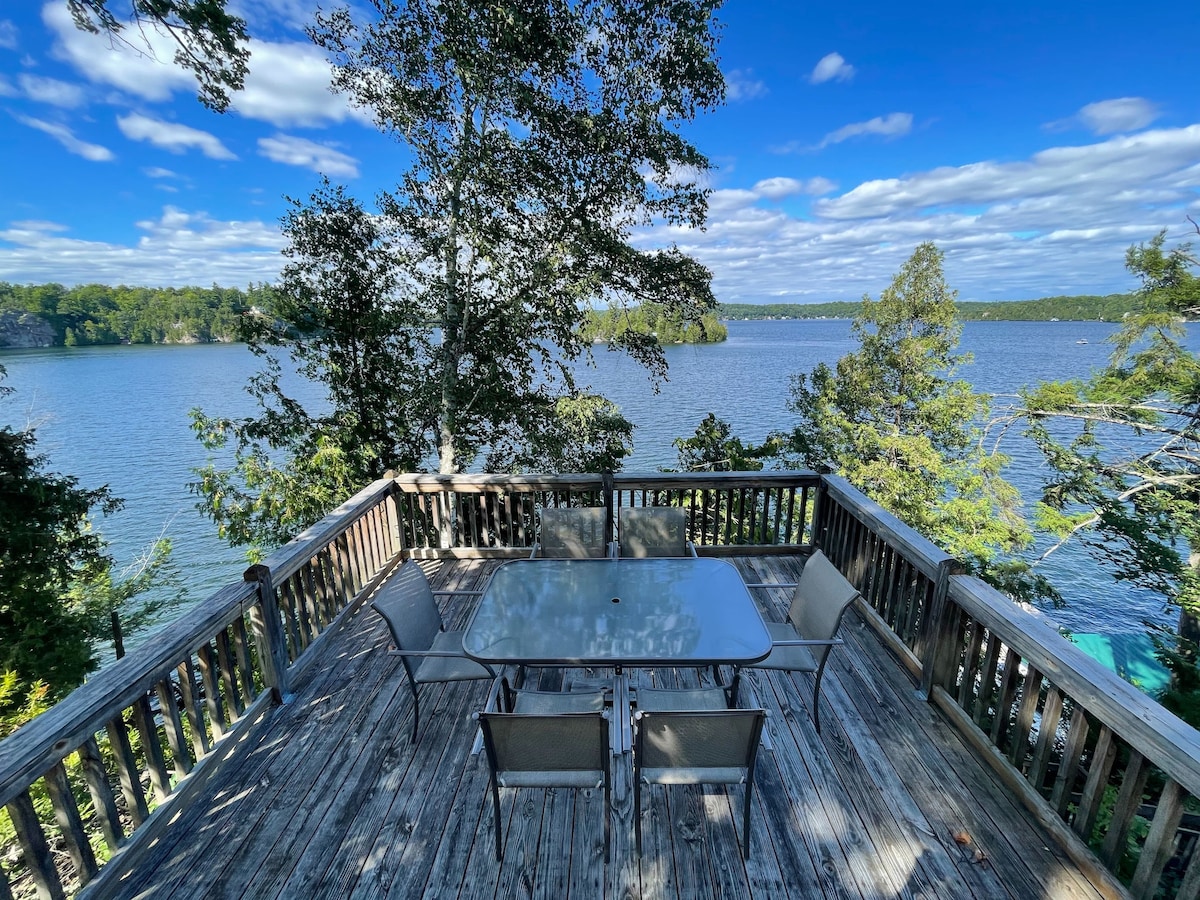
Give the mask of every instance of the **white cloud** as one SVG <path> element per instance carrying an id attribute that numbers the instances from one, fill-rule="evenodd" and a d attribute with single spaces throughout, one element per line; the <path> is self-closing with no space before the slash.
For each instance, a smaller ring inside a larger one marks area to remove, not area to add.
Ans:
<path id="1" fill-rule="evenodd" d="M 143 173 L 148 177 L 156 179 L 170 178 L 174 178 L 178 177 L 177 173 L 168 169 L 160 167 L 148 167 L 143 169 Z"/>
<path id="2" fill-rule="evenodd" d="M 357 160 L 331 146 L 293 136 L 279 134 L 270 138 L 262 138 L 258 140 L 259 154 L 276 162 L 308 168 L 316 172 L 332 177 L 356 178 L 359 174 Z"/>
<path id="3" fill-rule="evenodd" d="M 332 71 L 322 52 L 308 42 L 273 43 L 252 39 L 249 46 L 252 59 L 244 90 L 233 95 L 231 109 L 244 117 L 268 122 L 278 127 L 316 126 L 353 120 L 369 123 L 369 115 L 353 108 L 345 97 L 331 92 Z M 80 31 L 74 25 L 64 4 L 49 4 L 43 8 L 43 18 L 56 39 L 54 56 L 69 63 L 93 83 L 108 85 L 143 101 L 164 102 L 181 92 L 194 93 L 197 86 L 193 75 L 173 63 L 175 48 L 173 40 L 149 27 L 128 44 Z M 147 45 L 140 44 L 140 36 L 145 38 Z"/>
<path id="4" fill-rule="evenodd" d="M 43 20 L 56 39 L 53 56 L 70 64 L 92 82 L 115 87 L 129 94 L 146 100 L 166 101 L 178 90 L 195 91 L 194 76 L 173 64 L 174 49 L 173 40 L 148 27 L 140 33 L 149 45 L 135 44 L 131 46 L 100 35 L 91 34 L 76 28 L 64 3 L 49 3 L 42 9 Z M 139 35 L 130 39 L 138 42 Z"/>
<path id="5" fill-rule="evenodd" d="M 1060 132 L 1078 128 L 1084 128 L 1096 135 L 1103 135 L 1136 131 L 1147 127 L 1160 117 L 1161 112 L 1157 105 L 1144 98 L 1126 97 L 1100 101 L 1086 105 L 1072 116 L 1047 123 L 1043 126 L 1047 131 Z"/>
<path id="6" fill-rule="evenodd" d="M 814 68 L 810 76 L 811 83 L 820 84 L 831 80 L 844 81 L 850 80 L 855 74 L 855 68 L 846 62 L 844 58 L 837 52 L 832 52 L 823 57 Z"/>
<path id="7" fill-rule="evenodd" d="M 878 135 L 887 138 L 892 138 L 908 134 L 912 129 L 913 116 L 909 113 L 891 113 L 885 116 L 873 118 L 865 122 L 849 124 L 827 135 L 820 143 L 819 149 L 853 138 L 865 135 Z"/>
<path id="8" fill-rule="evenodd" d="M 333 93 L 331 89 L 331 69 L 322 52 L 309 43 L 269 43 L 256 41 L 251 43 L 252 60 L 250 73 L 246 78 L 245 89 L 233 96 L 231 108 L 244 117 L 268 122 L 277 127 L 311 127 L 351 120 L 370 123 L 367 113 L 352 107 L 344 96 Z"/>
<path id="9" fill-rule="evenodd" d="M 1096 134 L 1100 135 L 1141 130 L 1154 122 L 1160 114 L 1156 105 L 1143 98 L 1126 97 L 1088 104 L 1081 109 L 1078 115 L 1082 122 Z"/>
<path id="10" fill-rule="evenodd" d="M 16 50 L 18 47 L 18 32 L 17 28 L 13 22 L 9 20 L 0 20 L 0 48 Z"/>
<path id="11" fill-rule="evenodd" d="M 19 76 L 19 84 L 25 95 L 35 101 L 66 108 L 73 108 L 83 105 L 85 98 L 83 89 L 78 85 L 51 78 L 24 73 Z"/>
<path id="12" fill-rule="evenodd" d="M 19 92 L 3 74 L 0 74 L 0 97 L 14 97 L 19 96 Z"/>
<path id="13" fill-rule="evenodd" d="M 207 132 L 179 124 L 162 121 L 140 114 L 135 113 L 117 118 L 118 126 L 124 135 L 131 140 L 146 142 L 176 154 L 181 154 L 190 149 L 198 149 L 206 156 L 213 159 L 232 160 L 238 158 L 218 138 Z"/>
<path id="14" fill-rule="evenodd" d="M 42 283 L 56 281 L 66 284 L 94 283 L 175 286 L 202 284 L 244 285 L 254 281 L 275 281 L 278 276 L 285 242 L 277 226 L 257 221 L 216 221 L 202 212 L 190 213 L 168 205 L 159 218 L 136 223 L 143 236 L 133 245 L 71 238 L 66 227 L 52 222 L 15 222 L 0 232 L 0 280 Z"/>
<path id="15" fill-rule="evenodd" d="M 752 70 L 732 70 L 724 74 L 727 99 L 732 102 L 752 99 L 765 95 L 768 91 L 765 83 L 754 77 Z"/>
<path id="16" fill-rule="evenodd" d="M 1113 138 L 1083 147 L 1052 147 L 1017 162 L 980 162 L 913 173 L 903 177 L 863 182 L 839 196 L 815 200 L 801 214 L 761 203 L 803 188 L 816 195 L 812 182 L 784 177 L 762 179 L 751 189 L 735 188 L 714 192 L 705 230 L 663 226 L 638 233 L 639 246 L 653 247 L 673 242 L 714 271 L 714 292 L 727 302 L 849 300 L 884 289 L 918 243 L 930 239 L 946 252 L 947 279 L 964 300 L 1022 299 L 1064 293 L 1104 293 L 1131 290 L 1135 285 L 1123 266 L 1125 249 L 1168 227 L 1171 239 L 1187 239 L 1185 214 L 1200 215 L 1200 124 Z"/>
<path id="17" fill-rule="evenodd" d="M 807 181 L 786 177 L 776 177 L 758 181 L 752 189 L 758 196 L 770 199 L 782 199 L 789 196 L 808 195 L 818 196 L 829 193 L 836 189 L 836 185 L 830 180 L 820 177 L 811 178 Z"/>
<path id="18" fill-rule="evenodd" d="M 103 162 L 112 161 L 116 157 L 110 150 L 103 146 L 86 142 L 76 137 L 70 128 L 64 125 L 21 115 L 15 116 L 21 123 L 38 130 L 52 137 L 71 153 L 92 161 Z"/>

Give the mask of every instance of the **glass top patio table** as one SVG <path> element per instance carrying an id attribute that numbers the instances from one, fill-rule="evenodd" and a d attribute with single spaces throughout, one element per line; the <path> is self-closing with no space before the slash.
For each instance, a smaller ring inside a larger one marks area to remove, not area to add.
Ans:
<path id="1" fill-rule="evenodd" d="M 738 571 L 726 561 L 709 558 L 627 558 L 619 559 L 548 559 L 514 560 L 497 567 L 462 638 L 465 653 L 480 661 L 537 665 L 622 666 L 745 664 L 764 659 L 771 650 L 771 637 Z"/>

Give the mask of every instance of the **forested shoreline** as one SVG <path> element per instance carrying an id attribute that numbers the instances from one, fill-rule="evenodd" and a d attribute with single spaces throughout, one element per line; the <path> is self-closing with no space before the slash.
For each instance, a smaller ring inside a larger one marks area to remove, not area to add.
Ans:
<path id="1" fill-rule="evenodd" d="M 1000 321 L 1095 321 L 1118 322 L 1137 308 L 1137 296 L 1131 293 L 1122 294 L 1055 296 L 1037 299 L 987 302 L 973 301 L 959 301 L 955 303 L 956 317 L 959 321 L 995 320 Z M 816 318 L 854 318 L 861 311 L 861 301 L 837 301 L 825 303 L 805 304 L 778 303 L 770 304 L 720 304 L 717 311 L 719 316 L 728 319 L 756 319 L 779 318 L 807 319 Z"/>
<path id="2" fill-rule="evenodd" d="M 245 289 L 218 286 L 173 288 L 85 285 L 68 288 L 60 284 L 18 285 L 0 282 L 0 348 L 129 344 L 183 344 L 242 341 L 241 322 L 251 310 L 271 316 L 276 304 L 276 290 L 269 284 L 251 285 Z M 584 341 L 608 341 L 626 331 L 656 334 L 660 343 L 700 343 L 724 340 L 727 334 L 720 320 L 787 318 L 852 318 L 859 313 L 859 301 L 812 304 L 721 304 L 697 323 L 685 323 L 655 307 L 590 312 L 581 330 Z M 960 321 L 1095 321 L 1118 322 L 1135 307 L 1136 299 L 1130 294 L 1053 296 L 1035 300 L 992 302 L 959 302 L 955 308 Z"/>

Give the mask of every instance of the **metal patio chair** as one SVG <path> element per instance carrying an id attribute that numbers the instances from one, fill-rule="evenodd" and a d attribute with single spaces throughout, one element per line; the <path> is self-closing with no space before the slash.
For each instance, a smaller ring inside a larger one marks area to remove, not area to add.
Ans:
<path id="1" fill-rule="evenodd" d="M 530 558 L 604 558 L 609 552 L 608 536 L 605 532 L 605 511 L 604 507 L 564 508 L 546 508 L 540 511 L 539 536 L 530 553 Z"/>
<path id="2" fill-rule="evenodd" d="M 625 557 L 678 557 L 697 556 L 694 545 L 687 538 L 687 510 L 681 507 L 625 507 L 620 510 L 618 521 L 618 545 L 619 555 Z"/>
<path id="3" fill-rule="evenodd" d="M 611 779 L 610 713 L 606 711 L 574 711 L 583 702 L 594 703 L 595 699 L 562 692 L 561 703 L 555 703 L 550 696 L 541 696 L 526 704 L 526 708 L 535 707 L 542 711 L 534 714 L 483 711 L 475 714 L 481 728 L 490 772 L 490 784 L 493 802 L 496 860 L 502 860 L 503 847 L 499 789 L 505 787 L 603 789 L 604 855 L 606 863 L 610 857 L 611 837 L 610 833 Z M 523 705 L 518 695 L 518 709 Z M 603 696 L 597 692 L 602 705 Z"/>
<path id="4" fill-rule="evenodd" d="M 820 735 L 819 700 L 822 677 L 830 649 L 843 643 L 836 635 L 846 610 L 859 593 L 819 549 L 806 562 L 796 585 L 786 623 L 766 623 L 774 648 L 766 658 L 745 668 L 815 673 L 813 716 L 816 729 Z M 742 667 L 736 667 L 730 689 L 736 702 Z"/>
<path id="5" fill-rule="evenodd" d="M 413 699 L 414 718 L 411 742 L 416 742 L 419 725 L 419 684 L 496 679 L 497 673 L 490 667 L 467 657 L 462 646 L 462 631 L 445 631 L 432 589 L 423 571 L 415 561 L 409 560 L 389 577 L 370 605 L 387 623 L 395 648 L 391 653 L 400 657 L 408 677 Z"/>
<path id="6" fill-rule="evenodd" d="M 742 856 L 748 860 L 750 853 L 750 808 L 755 766 L 766 714 L 763 709 L 718 709 L 657 711 L 641 708 L 642 700 L 639 695 L 639 709 L 634 718 L 634 806 L 636 847 L 639 857 L 642 851 L 641 791 L 643 785 L 698 785 L 703 784 L 744 785 Z"/>

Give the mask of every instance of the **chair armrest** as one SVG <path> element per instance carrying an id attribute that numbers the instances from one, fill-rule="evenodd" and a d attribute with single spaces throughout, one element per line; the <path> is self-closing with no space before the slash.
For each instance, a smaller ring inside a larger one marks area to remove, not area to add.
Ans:
<path id="1" fill-rule="evenodd" d="M 471 589 L 469 590 L 445 590 L 431 591 L 436 596 L 480 596 L 485 592 L 481 589 Z"/>
<path id="2" fill-rule="evenodd" d="M 744 583 L 748 589 L 785 589 L 794 590 L 798 583 L 779 583 L 757 582 L 755 583 Z"/>
<path id="3" fill-rule="evenodd" d="M 540 542 L 536 542 L 532 545 L 529 557 L 531 559 L 537 558 L 541 548 Z"/>
<path id="4" fill-rule="evenodd" d="M 685 547 L 689 552 L 691 557 L 699 557 L 693 542 L 689 540 L 690 541 L 685 541 Z"/>
<path id="5" fill-rule="evenodd" d="M 471 660 L 486 669 L 495 678 L 497 674 L 490 664 L 475 659 L 464 652 L 444 651 L 417 651 L 413 650 L 405 651 L 399 650 L 393 647 L 388 650 L 389 655 L 408 657 L 439 657 Z"/>

